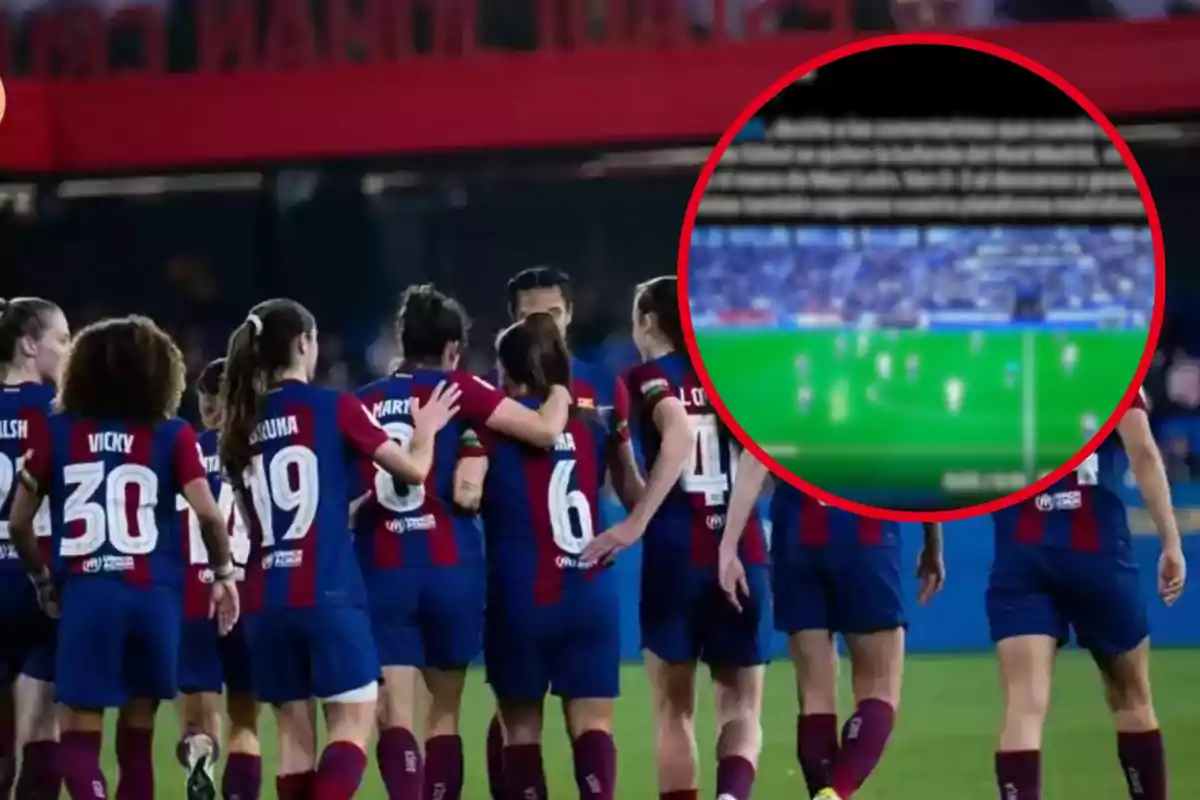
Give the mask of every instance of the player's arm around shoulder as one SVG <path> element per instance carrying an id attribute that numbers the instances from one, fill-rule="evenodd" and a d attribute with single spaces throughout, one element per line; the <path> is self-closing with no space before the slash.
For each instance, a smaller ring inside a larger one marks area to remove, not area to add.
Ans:
<path id="1" fill-rule="evenodd" d="M 453 479 L 453 503 L 462 510 L 474 513 L 480 509 L 484 483 L 489 465 L 486 447 L 474 430 L 467 429 L 463 432 Z"/>
<path id="2" fill-rule="evenodd" d="M 1174 603 L 1182 592 L 1186 578 L 1186 563 L 1182 550 L 1181 539 L 1172 503 L 1170 487 L 1160 453 L 1150 426 L 1144 397 L 1140 393 L 1133 405 L 1127 410 L 1118 424 L 1117 429 L 1129 461 L 1131 471 L 1160 537 L 1162 552 L 1158 566 L 1158 586 L 1160 597 L 1169 605 Z"/>

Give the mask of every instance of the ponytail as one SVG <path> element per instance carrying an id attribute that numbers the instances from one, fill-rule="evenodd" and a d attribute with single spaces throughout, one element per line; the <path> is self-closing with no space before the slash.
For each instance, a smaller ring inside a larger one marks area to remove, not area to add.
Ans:
<path id="1" fill-rule="evenodd" d="M 644 316 L 651 313 L 655 315 L 658 331 L 676 353 L 687 357 L 688 349 L 681 318 L 677 279 L 673 276 L 663 276 L 641 283 L 636 290 L 636 307 L 639 315 Z"/>
<path id="2" fill-rule="evenodd" d="M 244 490 L 244 476 L 253 456 L 251 437 L 261 417 L 270 382 L 275 373 L 291 366 L 292 346 L 297 337 L 315 331 L 315 319 L 306 308 L 292 300 L 278 299 L 266 301 L 254 307 L 245 321 L 234 331 L 229 340 L 220 387 L 220 400 L 224 413 L 219 442 L 219 454 L 228 476 L 236 489 Z"/>
<path id="3" fill-rule="evenodd" d="M 550 314 L 538 312 L 528 315 L 523 320 L 512 325 L 499 335 L 496 346 L 499 360 L 506 375 L 515 383 L 525 386 L 532 395 L 543 399 L 548 398 L 552 385 L 570 386 L 570 355 L 557 324 Z"/>

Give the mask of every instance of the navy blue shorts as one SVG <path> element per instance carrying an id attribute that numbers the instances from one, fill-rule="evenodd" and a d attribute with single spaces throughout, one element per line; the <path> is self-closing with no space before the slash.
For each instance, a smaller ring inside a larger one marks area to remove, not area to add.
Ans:
<path id="1" fill-rule="evenodd" d="M 772 579 L 775 629 L 789 635 L 806 630 L 824 630 L 845 634 L 864 634 L 900 628 L 906 624 L 905 607 L 901 585 L 899 547 L 873 547 L 847 543 L 836 543 L 829 545 L 790 548 L 787 553 L 773 553 Z"/>
<path id="2" fill-rule="evenodd" d="M 743 610 L 739 614 L 721 591 L 715 570 L 684 565 L 653 564 L 648 560 L 643 564 L 640 615 L 643 648 L 669 663 L 703 662 L 711 667 L 745 667 L 761 665 L 769 660 L 770 641 L 764 630 L 763 618 L 769 611 L 769 579 L 767 567 L 762 565 L 746 565 L 750 596 L 743 601 Z"/>
<path id="3" fill-rule="evenodd" d="M 16 576 L 6 575 L 0 585 L 0 686 L 10 684 L 20 673 L 49 683 L 53 681 L 55 651 L 54 646 L 56 624 L 41 611 L 32 585 L 23 573 Z"/>
<path id="4" fill-rule="evenodd" d="M 328 699 L 376 682 L 381 672 L 367 611 L 356 606 L 330 605 L 305 608 L 264 610 L 247 616 L 244 621 L 253 670 L 254 693 L 260 701 L 276 705 L 309 698 Z"/>
<path id="5" fill-rule="evenodd" d="M 250 649 L 246 639 L 244 623 L 240 623 L 224 637 L 219 635 L 215 621 L 208 619 L 184 620 L 181 639 L 179 687 L 183 694 L 219 693 L 224 689 L 233 694 L 251 694 L 253 690 Z"/>
<path id="6" fill-rule="evenodd" d="M 71 577 L 62 587 L 55 680 L 57 701 L 71 708 L 98 709 L 119 707 L 134 699 L 171 700 L 177 695 L 182 604 L 179 590 L 166 587 L 135 587 L 113 577 Z"/>
<path id="7" fill-rule="evenodd" d="M 1051 636 L 1064 645 L 1073 632 L 1077 643 L 1101 662 L 1134 649 L 1149 635 L 1147 611 L 1136 566 L 1110 555 L 1016 545 L 999 552 L 991 570 L 986 601 L 991 638 L 995 642 L 1023 635 Z"/>
<path id="8" fill-rule="evenodd" d="M 499 700 L 540 701 L 548 692 L 564 699 L 616 698 L 619 694 L 621 649 L 619 600 L 614 590 L 608 598 L 591 597 L 591 603 L 568 597 L 557 603 L 541 606 L 504 598 L 494 592 L 488 602 L 485 655 L 487 680 Z"/>
<path id="9" fill-rule="evenodd" d="M 382 666 L 407 666 L 451 671 L 464 669 L 477 658 L 482 649 L 486 587 L 486 568 L 483 561 L 449 566 L 403 567 L 371 575 L 367 582 L 372 630 Z"/>

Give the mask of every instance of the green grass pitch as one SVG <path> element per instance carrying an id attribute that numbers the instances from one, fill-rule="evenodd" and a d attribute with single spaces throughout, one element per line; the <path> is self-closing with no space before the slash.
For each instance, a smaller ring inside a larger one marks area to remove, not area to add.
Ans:
<path id="1" fill-rule="evenodd" d="M 979 799 L 995 797 L 992 760 L 1000 703 L 997 669 L 990 654 L 910 657 L 906 666 L 904 696 L 895 733 L 877 773 L 857 796 L 857 800 L 927 800 L 931 798 Z M 1044 799 L 1049 800 L 1123 800 L 1128 797 L 1115 756 L 1115 738 L 1094 666 L 1084 653 L 1067 650 L 1058 664 L 1044 756 Z M 1157 707 L 1167 744 L 1173 798 L 1200 798 L 1200 762 L 1191 755 L 1200 747 L 1200 693 L 1194 690 L 1200 670 L 1200 650 L 1163 650 L 1152 655 Z M 776 662 L 769 667 L 763 711 L 764 746 L 754 796 L 775 800 L 806 796 L 794 755 L 796 699 L 790 663 Z M 650 690 L 640 664 L 625 666 L 616 725 L 619 754 L 618 796 L 643 799 L 657 796 Z M 470 677 L 463 717 L 467 772 L 464 800 L 488 800 L 483 747 L 493 702 L 477 670 Z M 557 708 L 548 706 L 545 757 L 551 795 L 558 798 L 576 797 L 570 753 Z M 177 729 L 173 709 L 163 707 L 156 743 L 157 798 L 183 800 L 182 774 L 172 755 Z M 711 755 L 714 738 L 711 694 L 703 671 L 697 721 L 702 766 L 701 797 L 712 796 L 714 765 Z M 264 797 L 273 797 L 274 729 L 264 713 Z M 372 756 L 360 798 L 385 798 Z M 115 782 L 110 730 L 106 775 Z M 842 682 L 843 699 L 850 697 L 847 682 Z"/>
<path id="2" fill-rule="evenodd" d="M 988 330 L 702 330 L 696 335 L 704 366 L 724 404 L 748 434 L 795 475 L 834 492 L 886 485 L 901 493 L 976 494 L 998 496 L 1023 487 L 1067 461 L 1110 416 L 1132 380 L 1146 342 L 1146 330 L 1054 330 L 1031 328 L 999 328 Z"/>

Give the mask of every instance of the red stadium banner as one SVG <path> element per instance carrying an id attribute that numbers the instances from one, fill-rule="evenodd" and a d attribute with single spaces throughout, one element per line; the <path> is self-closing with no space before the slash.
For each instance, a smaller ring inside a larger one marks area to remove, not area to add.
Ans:
<path id="1" fill-rule="evenodd" d="M 763 30 L 761 12 L 746 19 L 746 38 L 732 39 L 720 25 L 701 40 L 684 16 L 684 0 L 657 0 L 655 17 L 609 24 L 618 34 L 599 41 L 586 37 L 582 0 L 540 3 L 539 52 L 485 50 L 470 34 L 477 29 L 470 0 L 442 3 L 429 25 L 427 51 L 413 52 L 414 33 L 406 25 L 420 0 L 328 0 L 323 24 L 314 25 L 302 0 L 275 0 L 270 20 L 257 19 L 250 0 L 198 1 L 196 74 L 164 73 L 168 57 L 161 20 L 142 8 L 104 19 L 95 12 L 64 12 L 36 20 L 30 32 L 30 76 L 9 79 L 9 109 L 0 131 L 0 170 L 90 172 L 488 148 L 514 148 L 715 138 L 760 89 L 798 63 L 859 36 L 846 28 L 847 1 L 833 0 L 834 32 L 772 34 Z M 1042 61 L 1076 84 L 1112 115 L 1200 110 L 1200 59 L 1195 57 L 1200 17 L 1155 21 L 1029 25 L 973 33 Z M 107 62 L 116 35 L 136 41 L 136 69 Z M 8 54 L 0 47 L 0 75 Z"/>

